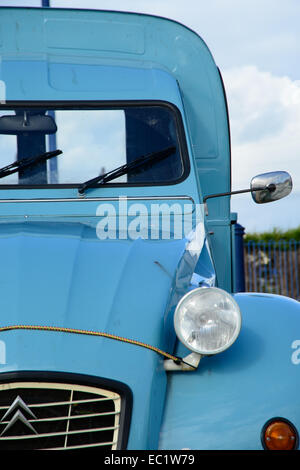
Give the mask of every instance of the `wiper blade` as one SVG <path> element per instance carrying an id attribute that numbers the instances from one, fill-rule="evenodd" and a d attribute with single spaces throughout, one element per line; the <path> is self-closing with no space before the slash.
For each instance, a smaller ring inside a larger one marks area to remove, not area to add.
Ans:
<path id="1" fill-rule="evenodd" d="M 2 178 L 19 171 L 23 169 L 24 168 L 34 165 L 38 163 L 54 157 L 63 153 L 61 150 L 56 150 L 54 151 L 46 152 L 40 155 L 19 160 L 2 168 L 0 168 L 0 178 Z"/>
<path id="2" fill-rule="evenodd" d="M 117 168 L 87 181 L 80 185 L 78 190 L 79 194 L 83 194 L 85 191 L 87 189 L 95 184 L 99 183 L 104 184 L 123 175 L 136 172 L 143 171 L 150 166 L 168 157 L 176 151 L 176 147 L 172 146 L 164 149 L 138 158 Z"/>

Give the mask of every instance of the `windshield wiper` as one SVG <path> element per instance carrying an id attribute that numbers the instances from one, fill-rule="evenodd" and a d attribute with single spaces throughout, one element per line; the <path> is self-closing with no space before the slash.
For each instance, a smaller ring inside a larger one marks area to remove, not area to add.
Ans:
<path id="1" fill-rule="evenodd" d="M 2 168 L 0 168 L 0 178 L 2 178 L 19 171 L 26 167 L 34 165 L 38 163 L 54 157 L 63 153 L 61 150 L 56 150 L 54 151 L 46 152 L 40 155 L 19 160 Z"/>
<path id="2" fill-rule="evenodd" d="M 83 194 L 87 188 L 92 186 L 97 183 L 105 184 L 106 183 L 123 175 L 136 172 L 143 171 L 150 166 L 168 157 L 176 151 L 176 147 L 172 146 L 164 149 L 138 158 L 117 168 L 87 181 L 80 185 L 78 189 L 79 194 Z"/>

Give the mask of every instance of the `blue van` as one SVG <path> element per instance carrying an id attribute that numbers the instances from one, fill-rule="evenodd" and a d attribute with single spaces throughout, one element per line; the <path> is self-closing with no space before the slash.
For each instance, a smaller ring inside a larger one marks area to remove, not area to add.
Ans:
<path id="1" fill-rule="evenodd" d="M 0 12 L 0 315 L 0 449 L 18 449 L 191 450 L 287 450 L 298 449 L 300 368 L 300 303 L 282 296 L 236 292 L 234 216 L 230 211 L 231 181 L 229 121 L 221 74 L 204 42 L 196 33 L 176 22 L 164 18 L 130 13 L 86 10 L 1 7 Z M 288 195 L 292 188 L 291 176 L 283 170 L 253 177 L 249 188 L 239 192 L 250 192 L 256 203 L 267 203 Z"/>

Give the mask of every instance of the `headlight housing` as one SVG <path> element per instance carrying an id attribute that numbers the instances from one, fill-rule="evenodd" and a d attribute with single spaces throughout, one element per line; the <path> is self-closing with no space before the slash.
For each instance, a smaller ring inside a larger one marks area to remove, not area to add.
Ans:
<path id="1" fill-rule="evenodd" d="M 198 288 L 188 293 L 181 299 L 176 308 L 174 318 L 174 325 L 176 333 L 179 339 L 188 349 L 202 355 L 210 355 L 219 353 L 225 350 L 231 346 L 239 335 L 241 324 L 241 313 L 238 305 L 231 295 L 219 288 L 212 287 L 210 288 Z"/>

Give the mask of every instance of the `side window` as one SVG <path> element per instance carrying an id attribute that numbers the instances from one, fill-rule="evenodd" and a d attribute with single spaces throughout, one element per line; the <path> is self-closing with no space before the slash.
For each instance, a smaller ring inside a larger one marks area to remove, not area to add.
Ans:
<path id="1" fill-rule="evenodd" d="M 17 159 L 17 139 L 15 135 L 0 135 L 0 167 L 3 167 L 12 163 Z M 0 178 L 0 184 L 18 184 L 18 176 L 15 172 L 15 174 L 9 175 L 2 180 Z M 15 113 L 10 110 L 0 110 L 0 118 L 5 115 L 14 115 Z"/>
<path id="2" fill-rule="evenodd" d="M 61 110 L 55 112 L 55 118 L 58 130 L 56 134 L 56 147 L 63 150 L 63 156 L 57 158 L 58 172 L 58 184 L 65 184 L 80 183 L 113 169 L 126 163 L 126 142 L 125 115 L 123 110 Z M 126 182 L 126 177 L 122 177 L 122 182 Z"/>

